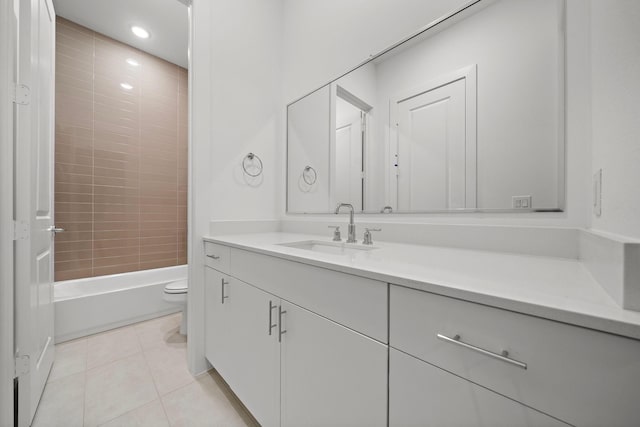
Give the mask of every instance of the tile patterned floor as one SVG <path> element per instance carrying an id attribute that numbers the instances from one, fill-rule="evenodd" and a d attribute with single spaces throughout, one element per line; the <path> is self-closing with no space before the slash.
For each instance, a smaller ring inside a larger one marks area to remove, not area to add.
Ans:
<path id="1" fill-rule="evenodd" d="M 194 378 L 187 369 L 185 337 L 179 334 L 180 314 L 167 316 L 56 345 L 56 358 L 33 423 L 33 427 L 98 427 L 164 427 L 173 426 L 231 427 L 258 426 L 229 390 L 221 378 L 213 370 Z"/>

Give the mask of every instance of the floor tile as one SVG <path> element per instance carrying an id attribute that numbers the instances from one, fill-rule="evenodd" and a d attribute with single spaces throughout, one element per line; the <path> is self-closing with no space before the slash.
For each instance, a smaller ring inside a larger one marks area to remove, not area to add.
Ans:
<path id="1" fill-rule="evenodd" d="M 66 376 L 86 371 L 87 359 L 87 338 L 80 339 L 66 342 L 55 345 L 55 359 L 48 381 L 51 382 Z"/>
<path id="2" fill-rule="evenodd" d="M 88 337 L 87 348 L 87 369 L 91 369 L 122 358 L 141 352 L 141 348 L 139 340 L 133 326 L 113 330 Z"/>
<path id="3" fill-rule="evenodd" d="M 186 348 L 157 347 L 143 352 L 158 392 L 161 396 L 176 389 L 191 383 L 195 380 L 188 369 Z"/>
<path id="4" fill-rule="evenodd" d="M 135 330 L 138 335 L 141 345 L 144 350 L 160 347 L 173 347 L 186 348 L 186 336 L 179 334 L 180 314 L 178 314 L 163 317 L 140 323 L 135 325 Z"/>
<path id="5" fill-rule="evenodd" d="M 83 424 L 83 412 L 85 389 L 85 372 L 78 373 L 66 376 L 55 381 L 48 382 L 46 386 L 35 416 L 32 427 L 81 427 Z"/>
<path id="6" fill-rule="evenodd" d="M 257 426 L 253 420 L 239 403 L 225 389 L 214 370 L 200 376 L 191 384 L 176 390 L 163 397 L 162 402 L 171 426 L 176 427 L 188 426 L 193 427 L 199 426 L 206 427 L 232 427 Z"/>
<path id="7" fill-rule="evenodd" d="M 151 375 L 142 353 L 134 355 L 87 371 L 86 376 L 85 421 L 85 426 L 95 426 L 115 418 L 152 401 L 158 397 Z"/>
<path id="8" fill-rule="evenodd" d="M 131 411 L 106 423 L 101 425 L 100 427 L 169 427 L 169 424 L 162 406 L 159 400 L 154 400 L 154 401 Z"/>

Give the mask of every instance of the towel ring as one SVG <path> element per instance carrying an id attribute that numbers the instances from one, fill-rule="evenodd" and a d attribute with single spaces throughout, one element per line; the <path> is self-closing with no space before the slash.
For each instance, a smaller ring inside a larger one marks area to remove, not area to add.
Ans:
<path id="1" fill-rule="evenodd" d="M 250 152 L 244 158 L 242 162 L 242 166 L 244 173 L 252 177 L 257 177 L 262 174 L 263 168 L 263 164 L 260 158 L 254 153 Z M 254 173 L 249 172 L 248 168 L 257 171 Z M 254 161 L 257 160 L 257 163 Z"/>
<path id="2" fill-rule="evenodd" d="M 308 185 L 312 185 L 316 183 L 317 177 L 317 173 L 314 168 L 310 166 L 306 166 L 303 171 L 302 175 L 303 179 Z"/>

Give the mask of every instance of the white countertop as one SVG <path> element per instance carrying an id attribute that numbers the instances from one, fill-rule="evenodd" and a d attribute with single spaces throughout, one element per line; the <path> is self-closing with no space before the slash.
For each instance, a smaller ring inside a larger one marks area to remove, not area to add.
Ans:
<path id="1" fill-rule="evenodd" d="M 443 295 L 633 338 L 640 339 L 640 312 L 621 309 L 587 271 L 579 260 L 513 254 L 453 248 L 382 242 L 373 242 L 376 249 L 351 255 L 333 255 L 278 245 L 284 243 L 313 240 L 332 242 L 327 236 L 285 233 L 258 233 L 204 237 L 207 241 L 382 281 Z"/>

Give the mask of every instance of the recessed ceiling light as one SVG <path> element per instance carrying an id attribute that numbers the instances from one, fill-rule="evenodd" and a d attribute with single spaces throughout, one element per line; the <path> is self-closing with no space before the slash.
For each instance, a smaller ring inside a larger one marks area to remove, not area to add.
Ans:
<path id="1" fill-rule="evenodd" d="M 142 28 L 138 26 L 132 26 L 131 29 L 134 34 L 139 37 L 145 39 L 149 37 L 149 32 L 143 28 Z"/>
<path id="2" fill-rule="evenodd" d="M 135 67 L 139 66 L 139 62 L 132 58 L 129 58 L 125 61 L 130 65 Z"/>
<path id="3" fill-rule="evenodd" d="M 133 86 L 127 83 L 121 83 L 120 85 L 123 89 L 128 90 L 134 89 L 133 88 Z"/>

